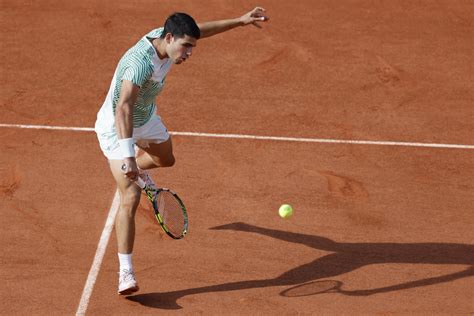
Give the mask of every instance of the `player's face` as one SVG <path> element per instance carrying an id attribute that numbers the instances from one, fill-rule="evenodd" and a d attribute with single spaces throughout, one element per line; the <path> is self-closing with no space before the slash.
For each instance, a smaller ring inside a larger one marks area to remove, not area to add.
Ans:
<path id="1" fill-rule="evenodd" d="M 181 64 L 191 56 L 193 48 L 196 46 L 197 39 L 186 35 L 182 38 L 171 37 L 169 42 L 168 51 L 168 55 L 171 60 L 176 64 Z"/>

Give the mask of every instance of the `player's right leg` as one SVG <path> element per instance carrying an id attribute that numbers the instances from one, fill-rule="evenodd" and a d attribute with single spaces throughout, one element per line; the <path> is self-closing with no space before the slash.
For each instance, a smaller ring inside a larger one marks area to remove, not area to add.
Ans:
<path id="1" fill-rule="evenodd" d="M 141 190 L 137 185 L 125 177 L 121 169 L 122 164 L 122 160 L 109 160 L 110 168 L 116 182 L 120 197 L 120 204 L 115 221 L 115 226 L 117 241 L 120 266 L 119 287 L 119 294 L 129 294 L 138 290 L 138 286 L 135 278 L 131 259 L 135 236 L 135 215 L 140 199 Z"/>

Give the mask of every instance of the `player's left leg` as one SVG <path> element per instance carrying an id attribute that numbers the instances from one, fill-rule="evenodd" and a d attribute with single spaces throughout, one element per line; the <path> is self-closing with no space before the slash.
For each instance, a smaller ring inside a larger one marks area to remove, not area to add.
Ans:
<path id="1" fill-rule="evenodd" d="M 160 143 L 147 142 L 145 143 L 138 141 L 137 145 L 143 152 L 137 159 L 137 163 L 140 169 L 145 170 L 160 167 L 172 167 L 175 163 L 175 156 L 174 158 L 171 136 L 165 141 Z"/>

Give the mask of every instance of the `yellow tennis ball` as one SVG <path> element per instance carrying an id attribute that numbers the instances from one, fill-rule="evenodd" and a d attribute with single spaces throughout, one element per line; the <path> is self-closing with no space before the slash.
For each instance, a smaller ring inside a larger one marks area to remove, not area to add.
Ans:
<path id="1" fill-rule="evenodd" d="M 293 213 L 293 209 L 290 205 L 286 204 L 282 204 L 284 205 L 281 205 L 278 212 L 281 218 L 286 218 L 290 217 Z"/>

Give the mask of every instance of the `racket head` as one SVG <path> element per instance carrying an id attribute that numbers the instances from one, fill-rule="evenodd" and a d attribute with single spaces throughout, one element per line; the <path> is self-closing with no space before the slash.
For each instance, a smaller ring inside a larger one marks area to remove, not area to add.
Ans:
<path id="1" fill-rule="evenodd" d="M 159 188 L 154 194 L 153 200 L 151 200 L 156 218 L 165 233 L 173 239 L 180 239 L 184 238 L 188 231 L 189 222 L 186 208 L 182 200 L 176 193 L 169 189 L 165 188 Z M 150 197 L 148 193 L 146 195 Z"/>

